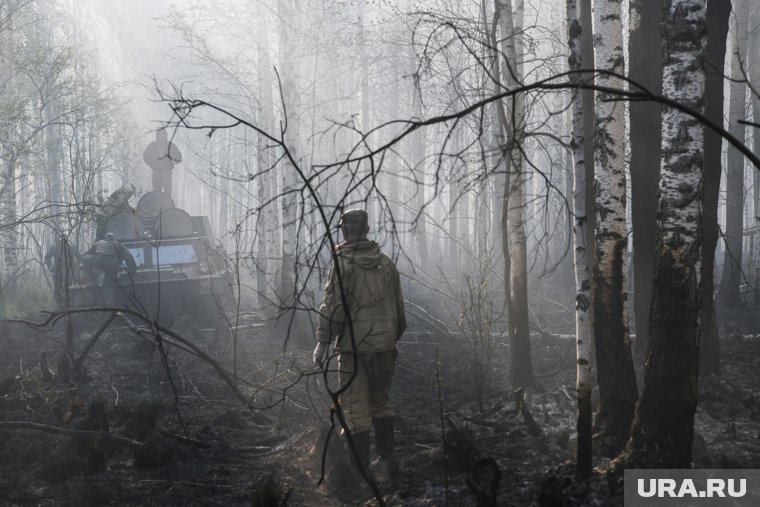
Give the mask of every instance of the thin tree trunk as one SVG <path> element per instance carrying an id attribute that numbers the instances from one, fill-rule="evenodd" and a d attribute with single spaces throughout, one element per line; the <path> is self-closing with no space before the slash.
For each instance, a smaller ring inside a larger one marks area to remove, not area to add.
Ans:
<path id="1" fill-rule="evenodd" d="M 749 35 L 748 47 L 751 51 L 748 56 L 750 78 L 754 91 L 750 90 L 753 122 L 760 123 L 760 98 L 756 92 L 760 86 L 760 31 L 757 27 L 760 22 L 760 7 L 756 3 L 751 6 L 749 17 L 751 26 L 756 27 Z M 760 304 L 760 173 L 757 168 L 752 167 L 753 197 L 754 256 L 752 266 L 754 271 L 753 298 L 755 305 Z M 760 154 L 760 132 L 756 129 L 752 130 L 753 147 L 753 153 Z"/>
<path id="2" fill-rule="evenodd" d="M 573 165 L 573 228 L 574 266 L 576 289 L 576 386 L 578 402 L 576 471 L 576 481 L 587 481 L 592 475 L 592 411 L 591 392 L 593 382 L 591 364 L 591 325 L 588 314 L 591 304 L 591 286 L 588 272 L 586 248 L 586 174 L 583 144 L 583 122 L 582 99 L 579 89 L 573 98 L 572 115 L 571 146 Z M 570 72 L 577 72 L 583 67 L 581 57 L 582 28 L 578 16 L 576 0 L 567 0 L 567 23 L 569 54 L 568 63 Z M 579 84 L 582 78 L 578 73 L 570 77 Z"/>
<path id="3" fill-rule="evenodd" d="M 424 207 L 425 201 L 426 165 L 425 156 L 425 146 L 424 133 L 422 129 L 418 129 L 411 134 L 412 163 L 414 168 L 414 201 L 413 211 L 416 219 L 415 228 L 418 246 L 419 262 L 423 265 L 429 261 L 426 228 L 426 219 Z M 421 119 L 423 114 L 422 108 L 421 83 L 414 79 L 412 83 L 412 95 L 413 114 L 416 119 Z M 409 46 L 410 57 L 413 75 L 417 75 L 417 60 L 413 46 Z"/>
<path id="4" fill-rule="evenodd" d="M 583 129 L 584 133 L 583 146 L 586 171 L 586 206 L 587 214 L 586 237 L 587 265 L 592 267 L 594 258 L 595 246 L 594 232 L 596 227 L 596 219 L 593 212 L 595 195 L 594 188 L 594 134 L 596 112 L 594 91 L 590 89 L 584 89 L 581 93 L 583 108 Z M 595 54 L 593 42 L 594 35 L 593 31 L 592 0 L 579 0 L 578 5 L 581 25 L 586 28 L 583 32 L 581 44 L 582 61 L 591 63 L 595 61 Z M 587 72 L 583 74 L 583 81 L 591 84 L 595 83 L 595 73 Z M 593 323 L 593 303 L 589 311 L 591 320 Z M 593 350 L 595 341 L 592 339 L 591 345 Z M 592 364 L 596 357 L 592 354 Z M 593 280 L 592 282 L 592 296 L 593 294 Z"/>
<path id="5" fill-rule="evenodd" d="M 299 81 L 297 60 L 298 36 L 296 32 L 296 25 L 299 15 L 291 0 L 278 0 L 278 12 L 280 20 L 280 76 L 284 106 L 281 124 L 286 130 L 284 134 L 284 141 L 293 159 L 298 163 L 300 150 L 299 115 L 300 107 L 298 85 Z M 278 298 L 281 308 L 280 323 L 283 329 L 290 329 L 296 317 L 294 296 L 296 292 L 295 282 L 296 260 L 297 225 L 298 217 L 297 211 L 298 203 L 295 191 L 298 185 L 296 171 L 292 162 L 286 158 L 283 162 L 281 198 L 282 212 L 282 265 Z"/>
<path id="6" fill-rule="evenodd" d="M 530 177 L 524 167 L 521 143 L 525 126 L 525 102 L 524 95 L 518 94 L 514 102 L 514 111 L 510 111 L 510 118 L 514 117 L 515 124 L 511 126 L 510 152 L 509 156 L 512 172 L 510 179 L 510 198 L 507 213 L 511 259 L 510 265 L 511 289 L 511 316 L 510 327 L 512 388 L 537 386 L 532 364 L 528 302 L 526 211 L 526 187 Z M 502 21 L 509 32 L 502 31 L 502 36 L 506 41 L 506 56 L 515 73 L 513 84 L 508 78 L 504 81 L 513 85 L 522 82 L 523 37 L 522 32 L 523 4 L 522 0 L 516 0 L 513 22 L 506 16 L 502 17 Z M 505 13 L 511 13 L 511 6 L 507 0 Z M 514 42 L 514 47 L 510 43 L 510 37 Z"/>
<path id="7" fill-rule="evenodd" d="M 719 302 L 729 308 L 735 308 L 741 304 L 740 287 L 742 280 L 744 188 L 744 157 L 737 149 L 729 144 L 727 157 L 728 163 L 726 174 L 726 205 L 725 250 L 723 268 L 719 292 Z M 745 126 L 738 122 L 745 119 L 746 95 L 746 87 L 744 73 L 746 68 L 748 13 L 747 0 L 733 0 L 734 10 L 734 32 L 731 65 L 731 74 L 729 112 L 729 132 L 739 140 L 745 140 Z"/>
<path id="8" fill-rule="evenodd" d="M 18 258 L 19 248 L 17 220 L 17 203 L 16 174 L 17 156 L 10 153 L 3 168 L 0 192 L 0 221 L 4 226 L 0 231 L 0 242 L 3 258 L 1 278 L 4 284 L 0 289 L 5 299 L 12 298 L 17 288 L 16 282 L 18 274 Z"/>
<path id="9" fill-rule="evenodd" d="M 509 162 L 510 173 L 506 183 L 504 193 L 506 197 L 502 205 L 502 230 L 507 233 L 505 254 L 505 276 L 510 280 L 506 291 L 509 313 L 511 382 L 513 390 L 522 387 L 537 387 L 532 363 L 528 309 L 527 264 L 527 244 L 525 228 L 525 187 L 527 175 L 524 170 L 520 144 L 524 127 L 524 96 L 518 95 L 513 102 L 509 99 L 504 117 L 508 147 L 505 155 Z M 522 47 L 521 26 L 515 26 L 511 0 L 496 0 L 496 14 L 499 18 L 502 41 L 503 65 L 501 69 L 501 80 L 507 88 L 513 88 L 521 82 L 519 59 L 523 56 L 516 51 Z M 521 20 L 523 15 L 519 12 L 516 17 Z"/>
<path id="10" fill-rule="evenodd" d="M 393 225 L 389 223 L 385 226 L 390 229 L 392 227 L 399 227 L 402 219 L 400 212 L 401 208 L 399 205 L 401 201 L 399 175 L 402 171 L 399 162 L 399 158 L 396 150 L 390 150 L 387 157 L 387 168 L 385 176 L 388 182 L 386 198 L 388 199 L 389 207 L 394 221 Z M 390 100 L 388 111 L 389 115 L 388 121 L 399 118 L 400 86 L 399 82 L 401 78 L 399 70 L 401 64 L 398 51 L 394 47 L 391 57 L 395 63 L 392 70 Z M 390 132 L 391 137 L 396 132 Z M 394 235 L 393 242 L 397 241 Z"/>
<path id="11" fill-rule="evenodd" d="M 702 264 L 702 303 L 700 333 L 700 377 L 702 381 L 712 375 L 720 376 L 720 351 L 715 309 L 714 292 L 715 252 L 719 237 L 718 214 L 718 205 L 720 190 L 722 137 L 717 133 L 708 128 L 704 134 L 703 228 L 704 240 Z M 708 0 L 707 5 L 707 27 L 705 103 L 705 116 L 719 125 L 723 125 L 724 83 L 723 77 L 728 29 L 728 23 L 731 10 L 730 0 Z"/>
<path id="12" fill-rule="evenodd" d="M 257 222 L 257 289 L 260 308 L 265 309 L 269 306 L 271 293 L 270 288 L 274 286 L 272 270 L 275 256 L 273 249 L 277 243 L 274 231 L 274 222 L 275 204 L 270 202 L 272 198 L 272 173 L 277 170 L 271 167 L 270 148 L 267 146 L 268 142 L 262 134 L 257 136 L 257 173 L 259 177 L 257 183 L 257 193 L 259 212 Z M 258 112 L 259 121 L 263 129 L 267 132 L 273 133 L 273 113 L 271 63 L 269 54 L 268 25 L 265 21 L 258 31 L 258 61 L 259 65 L 258 86 L 259 91 Z M 259 6 L 259 13 L 260 19 L 265 20 L 266 10 L 263 6 Z"/>
<path id="13" fill-rule="evenodd" d="M 369 71 L 369 64 L 367 56 L 366 27 L 365 26 L 366 10 L 365 0 L 357 0 L 357 13 L 358 17 L 357 21 L 359 29 L 359 40 L 361 67 L 360 71 L 361 109 L 361 132 L 366 133 L 371 129 L 370 110 Z M 373 230 L 378 230 L 377 224 L 383 223 L 375 208 L 375 199 L 369 199 L 365 201 L 367 211 Z M 363 169 L 359 171 L 359 175 L 363 178 L 370 175 L 371 167 L 371 162 L 368 160 L 362 163 Z M 370 184 L 368 183 L 361 186 L 364 190 L 364 195 L 358 196 L 362 199 L 369 197 L 372 190 Z"/>
<path id="14" fill-rule="evenodd" d="M 631 438 L 624 454 L 628 465 L 640 468 L 690 468 L 694 417 L 698 399 L 699 325 L 702 229 L 702 207 L 703 125 L 696 119 L 670 108 L 665 108 L 662 117 L 662 151 L 657 248 L 650 318 L 650 342 L 643 392 L 637 410 Z M 663 77 L 663 93 L 696 111 L 704 111 L 705 76 L 703 66 L 705 39 L 705 0 L 673 0 L 668 9 L 663 11 L 664 68 Z"/>
<path id="15" fill-rule="evenodd" d="M 603 454 L 613 455 L 622 449 L 628 437 L 637 397 L 637 389 L 624 310 L 625 294 L 624 258 L 627 241 L 626 218 L 626 189 L 624 147 L 625 132 L 624 103 L 601 92 L 596 92 L 595 160 L 595 213 L 596 219 L 593 305 L 594 309 L 593 325 L 596 344 L 597 374 L 600 398 L 596 422 Z M 595 68 L 623 74 L 624 70 L 621 6 L 619 1 L 596 0 L 594 10 L 595 48 Z M 596 83 L 601 86 L 620 87 L 622 81 L 605 74 L 598 74 Z"/>
<path id="16" fill-rule="evenodd" d="M 231 131 L 227 131 L 220 142 L 222 146 L 223 153 L 221 154 L 219 167 L 220 171 L 219 177 L 220 181 L 220 189 L 219 218 L 218 237 L 223 238 L 228 234 L 228 215 L 229 179 L 233 173 L 231 165 L 231 157 L 230 155 L 233 151 Z"/>

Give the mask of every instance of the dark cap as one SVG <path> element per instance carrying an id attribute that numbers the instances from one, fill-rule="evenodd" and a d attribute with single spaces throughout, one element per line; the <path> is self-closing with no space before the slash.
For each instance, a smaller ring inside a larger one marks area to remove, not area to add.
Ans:
<path id="1" fill-rule="evenodd" d="M 364 226 L 368 226 L 368 215 L 366 211 L 359 209 L 352 209 L 344 211 L 341 215 L 340 220 L 338 226 L 341 227 L 346 224 L 354 224 Z"/>

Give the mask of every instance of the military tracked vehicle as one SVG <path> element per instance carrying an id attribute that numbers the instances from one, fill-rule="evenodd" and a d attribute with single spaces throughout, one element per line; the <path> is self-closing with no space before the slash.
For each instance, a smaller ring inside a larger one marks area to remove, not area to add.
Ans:
<path id="1" fill-rule="evenodd" d="M 225 312 L 234 308 L 234 299 L 225 262 L 225 252 L 218 246 L 207 216 L 193 216 L 176 207 L 169 194 L 153 191 L 141 196 L 136 209 L 126 209 L 108 218 L 105 227 L 105 233 L 113 233 L 115 239 L 127 248 L 137 264 L 137 272 L 130 276 L 125 270 L 121 272 L 114 293 L 114 305 L 132 308 L 164 325 L 172 325 L 185 315 L 204 328 L 215 328 L 218 332 L 226 327 Z M 73 288 L 77 306 L 99 306 L 100 286 L 92 281 Z"/>

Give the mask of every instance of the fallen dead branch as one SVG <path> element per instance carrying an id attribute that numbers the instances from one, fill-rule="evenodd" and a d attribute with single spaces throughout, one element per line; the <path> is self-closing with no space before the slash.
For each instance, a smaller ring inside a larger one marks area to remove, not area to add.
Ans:
<path id="1" fill-rule="evenodd" d="M 82 364 L 87 355 L 99 338 L 108 328 L 115 318 L 119 315 L 117 312 L 113 312 L 93 335 L 84 348 L 81 354 L 74 362 L 73 367 L 76 374 L 80 374 Z"/>
<path id="2" fill-rule="evenodd" d="M 116 434 L 100 431 L 78 430 L 49 425 L 38 423 L 23 421 L 0 421 L 0 429 L 30 430 L 58 434 L 77 436 L 86 436 L 101 437 L 135 448 L 143 447 L 144 443 Z"/>

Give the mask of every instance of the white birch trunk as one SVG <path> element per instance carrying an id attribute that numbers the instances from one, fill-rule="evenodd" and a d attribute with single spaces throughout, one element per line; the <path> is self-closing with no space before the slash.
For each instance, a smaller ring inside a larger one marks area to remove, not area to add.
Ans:
<path id="1" fill-rule="evenodd" d="M 576 386 L 578 401 L 576 480 L 581 481 L 591 477 L 592 463 L 591 391 L 593 382 L 591 360 L 591 327 L 589 311 L 591 306 L 590 282 L 587 262 L 586 223 L 587 219 L 586 200 L 586 164 L 583 147 L 583 120 L 582 101 L 579 88 L 573 98 L 571 125 L 571 145 L 573 165 L 573 256 L 576 287 Z M 579 21 L 576 0 L 567 0 L 567 24 L 569 55 L 569 70 L 577 72 L 582 68 L 581 49 L 582 27 Z M 574 82 L 581 83 L 580 73 L 571 76 Z"/>
<path id="2" fill-rule="evenodd" d="M 627 242 L 626 215 L 626 184 L 624 151 L 625 129 L 625 103 L 616 99 L 613 95 L 596 91 L 596 120 L 594 138 L 595 168 L 595 247 L 593 313 L 600 400 L 597 422 L 604 454 L 616 454 L 625 444 L 637 397 L 636 385 L 624 308 L 625 296 L 624 258 Z M 621 0 L 595 0 L 594 5 L 593 20 L 595 59 L 594 68 L 624 75 L 623 34 Z M 605 73 L 596 73 L 596 84 L 603 87 L 623 88 L 623 81 Z"/>

